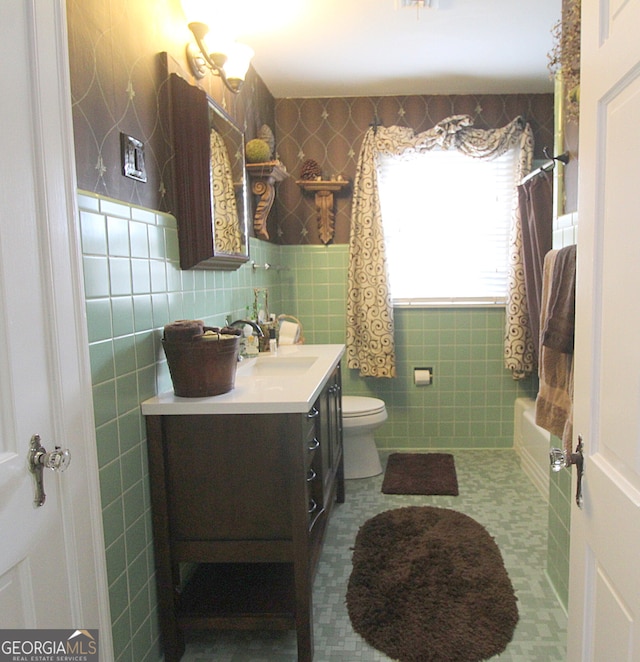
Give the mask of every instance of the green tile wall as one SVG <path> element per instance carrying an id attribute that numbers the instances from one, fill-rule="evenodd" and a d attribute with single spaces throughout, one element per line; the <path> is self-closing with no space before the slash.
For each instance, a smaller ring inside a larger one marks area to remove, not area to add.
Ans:
<path id="1" fill-rule="evenodd" d="M 140 411 L 140 403 L 157 393 L 172 388 L 160 342 L 163 325 L 176 319 L 199 318 L 212 325 L 221 325 L 227 317 L 234 319 L 244 316 L 248 305 L 252 305 L 254 287 L 268 287 L 271 300 L 277 304 L 280 294 L 276 271 L 253 269 L 250 263 L 233 272 L 184 272 L 179 269 L 176 221 L 172 216 L 153 212 L 82 192 L 78 196 L 97 441 L 110 602 L 116 658 L 118 662 L 156 661 L 161 658 L 159 641 L 144 421 Z M 252 260 L 260 264 L 275 263 L 279 250 L 272 244 L 251 240 Z"/>
<path id="2" fill-rule="evenodd" d="M 566 611 L 568 607 L 568 588 L 570 560 L 571 479 L 571 473 L 569 469 L 564 469 L 557 473 L 550 472 L 549 488 L 548 534 L 547 545 L 547 574 L 560 602 Z M 562 447 L 562 441 L 552 435 L 551 444 L 557 447 Z"/>
<path id="3" fill-rule="evenodd" d="M 397 364 L 397 377 L 393 379 L 360 378 L 354 370 L 343 369 L 344 393 L 380 397 L 387 405 L 389 418 L 376 435 L 378 445 L 390 449 L 473 448 L 504 448 L 513 446 L 513 410 L 515 397 L 536 395 L 537 381 L 531 378 L 520 382 L 513 380 L 503 366 L 504 308 L 485 308 L 481 309 L 395 309 L 395 329 Z M 289 287 L 283 287 L 283 308 L 300 319 L 308 342 L 345 342 L 348 245 L 324 246 L 282 246 L 282 258 L 288 269 Z M 413 383 L 413 367 L 433 367 L 434 381 L 430 386 L 416 387 Z"/>

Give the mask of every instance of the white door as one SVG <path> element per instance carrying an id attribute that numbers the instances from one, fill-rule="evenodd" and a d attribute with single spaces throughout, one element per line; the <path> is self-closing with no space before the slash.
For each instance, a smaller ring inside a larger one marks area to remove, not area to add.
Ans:
<path id="1" fill-rule="evenodd" d="M 582 434 L 585 444 L 584 509 L 574 506 L 571 515 L 571 566 L 569 607 L 569 661 L 640 661 L 640 573 L 637 568 L 640 549 L 640 80 L 640 0 L 583 0 L 579 176 L 578 284 L 576 309 L 575 434 Z"/>
<path id="2" fill-rule="evenodd" d="M 112 651 L 89 372 L 79 252 L 75 228 L 75 184 L 64 0 L 1 0 L 0 9 L 1 136 L 0 175 L 0 628 L 100 629 L 102 660 L 113 659 Z M 60 475 L 44 469 L 45 504 L 35 505 L 35 481 L 27 462 L 31 437 L 38 432 L 48 452 L 58 445 L 70 449 L 71 465 Z"/>

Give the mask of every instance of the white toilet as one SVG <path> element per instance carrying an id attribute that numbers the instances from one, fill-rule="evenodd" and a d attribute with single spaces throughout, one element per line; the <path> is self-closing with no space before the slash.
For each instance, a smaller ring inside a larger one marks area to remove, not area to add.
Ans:
<path id="1" fill-rule="evenodd" d="M 342 396 L 342 411 L 345 479 L 353 479 L 370 477 L 383 473 L 374 437 L 374 431 L 381 426 L 388 417 L 384 401 L 376 398 L 359 396 Z"/>

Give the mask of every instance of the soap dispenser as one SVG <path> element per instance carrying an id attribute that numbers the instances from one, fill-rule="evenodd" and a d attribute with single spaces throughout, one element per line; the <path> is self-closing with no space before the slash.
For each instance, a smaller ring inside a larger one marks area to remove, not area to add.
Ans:
<path id="1" fill-rule="evenodd" d="M 251 325 L 247 324 L 243 328 L 243 333 L 245 344 L 245 354 L 247 357 L 256 356 L 259 354 L 258 340 Z"/>
<path id="2" fill-rule="evenodd" d="M 277 347 L 276 330 L 274 326 L 269 329 L 269 350 L 274 356 L 277 352 Z"/>

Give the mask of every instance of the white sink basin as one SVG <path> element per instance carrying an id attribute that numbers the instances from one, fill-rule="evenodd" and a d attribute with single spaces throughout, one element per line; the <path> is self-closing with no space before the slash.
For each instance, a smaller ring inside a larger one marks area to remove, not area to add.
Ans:
<path id="1" fill-rule="evenodd" d="M 282 356 L 266 354 L 262 355 L 255 359 L 249 359 L 242 362 L 238 367 L 238 372 L 244 376 L 284 377 L 289 376 L 293 377 L 300 375 L 310 369 L 317 360 L 318 356 Z"/>

